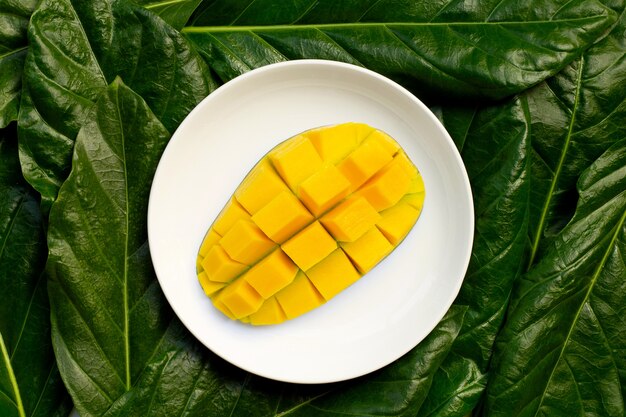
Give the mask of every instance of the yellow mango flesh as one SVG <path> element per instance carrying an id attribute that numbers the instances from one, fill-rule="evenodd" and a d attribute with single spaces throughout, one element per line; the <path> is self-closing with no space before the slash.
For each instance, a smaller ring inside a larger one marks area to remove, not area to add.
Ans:
<path id="1" fill-rule="evenodd" d="M 397 142 L 387 134 L 363 123 L 345 123 L 338 125 L 309 130 L 279 144 L 254 166 L 233 194 L 208 231 L 199 249 L 196 263 L 200 285 L 218 310 L 231 319 L 254 325 L 272 325 L 293 319 L 324 304 L 351 285 L 385 258 L 409 233 L 421 213 L 425 196 L 424 184 L 420 173 Z"/>

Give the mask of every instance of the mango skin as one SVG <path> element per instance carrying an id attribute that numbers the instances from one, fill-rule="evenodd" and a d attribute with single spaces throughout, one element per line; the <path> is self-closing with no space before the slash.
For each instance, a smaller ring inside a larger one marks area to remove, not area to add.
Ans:
<path id="1" fill-rule="evenodd" d="M 366 124 L 349 122 L 305 131 L 275 146 L 251 169 L 210 227 L 199 249 L 196 264 L 199 283 L 216 308 L 230 319 L 253 325 L 274 325 L 297 317 L 327 302 L 377 265 L 397 247 L 411 230 L 421 213 L 425 198 L 425 189 L 421 175 L 399 144 L 387 134 Z"/>

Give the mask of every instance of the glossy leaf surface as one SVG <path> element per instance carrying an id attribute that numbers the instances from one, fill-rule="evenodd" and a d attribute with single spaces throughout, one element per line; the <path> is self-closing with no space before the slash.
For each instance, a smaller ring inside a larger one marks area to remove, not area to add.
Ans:
<path id="1" fill-rule="evenodd" d="M 50 276 L 49 287 L 52 315 L 52 338 L 60 370 L 81 416 L 99 415 L 108 409 L 115 399 L 131 389 L 150 360 L 167 341 L 165 337 L 172 316 L 153 274 L 147 243 L 146 214 L 149 189 L 156 165 L 170 135 L 142 99 L 116 80 L 102 95 L 89 115 L 77 138 L 72 171 L 51 210 L 48 235 L 49 255 L 47 270 Z"/>
<path id="2" fill-rule="evenodd" d="M 27 49 L 27 28 L 30 16 L 39 0 L 0 0 L 0 128 L 4 128 L 12 121 L 17 120 L 18 115 L 22 82 L 22 72 Z"/>
<path id="3" fill-rule="evenodd" d="M 173 131 L 192 108 L 214 88 L 206 66 L 181 35 L 151 13 L 118 0 L 75 1 L 71 0 L 44 0 L 33 14 L 29 29 L 30 45 L 24 72 L 24 96 L 19 120 L 20 156 L 25 177 L 42 196 L 44 207 L 48 207 L 69 172 L 74 139 L 95 99 L 117 75 L 122 76 L 127 83 L 148 102 L 155 114 L 168 130 Z"/>
<path id="4" fill-rule="evenodd" d="M 203 0 L 162 0 L 158 1 L 152 0 L 135 0 L 135 2 L 150 11 L 156 14 L 176 29 L 181 29 L 187 22 L 190 17 L 201 2 Z"/>
<path id="5" fill-rule="evenodd" d="M 568 225 L 554 238 L 540 262 L 521 280 L 513 298 L 507 321 L 498 339 L 493 372 L 488 392 L 488 416 L 569 416 L 574 415 L 623 416 L 625 412 L 626 346 L 624 337 L 626 306 L 626 221 L 626 140 L 621 140 L 610 148 L 585 171 L 578 182 L 580 199 L 574 216 Z"/>
<path id="6" fill-rule="evenodd" d="M 512 0 L 469 3 L 455 0 L 435 2 L 353 0 L 338 2 L 331 0 L 300 0 L 276 3 L 271 0 L 216 0 L 203 3 L 192 20 L 194 26 L 183 30 L 197 46 L 224 82 L 252 68 L 289 59 L 311 58 L 330 59 L 362 65 L 398 81 L 416 92 L 440 97 L 441 90 L 456 98 L 480 97 L 501 98 L 521 91 L 553 75 L 575 58 L 615 20 L 615 12 L 599 2 L 575 0 L 568 2 L 545 0 L 531 4 Z"/>
<path id="7" fill-rule="evenodd" d="M 47 296 L 45 275 L 42 274 L 46 259 L 46 243 L 38 197 L 23 179 L 20 173 L 15 129 L 13 125 L 0 131 L 0 286 L 2 290 L 0 297 L 0 414 L 4 417 L 51 416 L 67 416 L 71 406 L 56 365 L 50 339 L 49 305 Z"/>
<path id="8" fill-rule="evenodd" d="M 621 14 L 619 20 L 607 36 L 592 47 L 557 76 L 527 93 L 532 120 L 533 172 L 533 185 L 531 203 L 531 223 L 530 234 L 532 249 L 529 267 L 541 257 L 542 250 L 569 220 L 573 214 L 577 196 L 575 184 L 582 171 L 619 138 L 626 135 L 626 49 L 626 18 L 623 1 L 618 1 L 614 6 Z"/>

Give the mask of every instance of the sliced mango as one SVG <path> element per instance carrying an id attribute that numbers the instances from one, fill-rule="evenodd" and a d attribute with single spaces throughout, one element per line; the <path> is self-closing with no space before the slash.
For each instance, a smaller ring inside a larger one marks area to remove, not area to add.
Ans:
<path id="1" fill-rule="evenodd" d="M 296 196 L 289 191 L 284 191 L 277 196 L 252 217 L 252 221 L 271 239 L 277 243 L 282 243 L 297 232 L 314 220 L 313 216 Z"/>
<path id="2" fill-rule="evenodd" d="M 229 318 L 254 325 L 270 325 L 293 319 L 326 303 L 377 265 L 405 238 L 419 217 L 425 197 L 423 178 L 397 142 L 387 134 L 362 123 L 351 122 L 306 131 L 276 146 L 247 175 L 217 217 L 200 245 L 196 265 L 200 284 L 217 309 Z"/>
<path id="3" fill-rule="evenodd" d="M 321 222 L 338 241 L 350 242 L 359 238 L 368 230 L 380 219 L 380 215 L 370 203 L 364 197 L 356 196 L 344 201 L 321 218 Z"/>
<path id="4" fill-rule="evenodd" d="M 348 256 L 356 268 L 363 274 L 368 272 L 393 250 L 394 247 L 382 232 L 378 228 L 373 227 L 356 241 L 341 244 L 341 247 Z"/>
<path id="5" fill-rule="evenodd" d="M 282 248 L 303 272 L 307 270 L 330 254 L 338 246 L 334 238 L 316 221 L 299 233 L 283 244 Z"/>

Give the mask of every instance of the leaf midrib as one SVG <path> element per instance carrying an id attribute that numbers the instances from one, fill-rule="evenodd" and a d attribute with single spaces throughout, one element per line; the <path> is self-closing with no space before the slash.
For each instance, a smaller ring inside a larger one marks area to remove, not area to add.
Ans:
<path id="1" fill-rule="evenodd" d="M 19 53 L 28 49 L 28 45 L 24 46 L 22 46 L 22 47 L 11 50 L 3 54 L 0 54 L 0 60 L 2 60 L 12 55 L 16 55 Z"/>
<path id="2" fill-rule="evenodd" d="M 119 124 L 122 128 L 120 129 L 122 158 L 124 177 L 125 203 L 126 207 L 125 213 L 125 226 L 124 259 L 123 286 L 124 325 L 125 358 L 126 386 L 126 390 L 130 391 L 131 387 L 130 358 L 129 322 L 128 278 L 129 226 L 129 205 L 128 182 L 128 171 L 126 163 L 125 142 L 125 138 L 122 119 L 120 110 L 119 91 L 117 88 L 115 91 L 116 108 Z"/>
<path id="3" fill-rule="evenodd" d="M 583 309 L 587 303 L 599 276 L 605 265 L 613 249 L 616 244 L 617 238 L 626 219 L 626 211 L 625 209 L 615 228 L 614 233 L 600 262 L 593 275 L 588 288 L 582 301 L 572 321 L 572 323 L 565 338 L 555 364 L 552 369 L 540 398 L 540 401 L 534 413 L 533 417 L 537 417 L 542 406 L 549 386 L 554 375 L 559 362 L 561 361 L 566 348 Z"/>
<path id="4" fill-rule="evenodd" d="M 16 407 L 18 411 L 20 417 L 26 417 L 26 415 L 21 397 L 20 391 L 17 382 L 9 356 L 8 351 L 6 347 L 2 333 L 0 333 L 0 352 L 2 353 L 2 357 L 6 364 L 6 367 L 11 385 L 14 393 Z"/>
<path id="5" fill-rule="evenodd" d="M 292 24 L 270 25 L 232 26 L 190 26 L 184 27 L 181 31 L 185 33 L 220 32 L 249 31 L 272 31 L 302 29 L 354 29 L 372 27 L 438 27 L 461 26 L 480 26 L 487 25 L 491 26 L 532 25 L 541 25 L 559 23 L 576 23 L 580 25 L 581 22 L 593 21 L 605 18 L 605 15 L 597 15 L 593 16 L 567 19 L 542 20 L 532 21 L 487 21 L 465 22 L 460 21 L 452 22 L 366 22 L 344 23 L 314 24 Z"/>
<path id="6" fill-rule="evenodd" d="M 141 6 L 148 10 L 160 7 L 167 6 L 174 4 L 183 3 L 185 3 L 189 0 L 163 0 L 165 1 L 161 1 L 147 4 Z"/>
<path id="7" fill-rule="evenodd" d="M 580 92 L 582 84 L 582 75 L 584 64 L 584 57 L 580 56 L 579 67 L 577 73 L 576 88 L 574 94 L 575 100 L 571 112 L 570 122 L 560 157 L 545 200 L 542 209 L 539 221 L 532 244 L 527 269 L 528 270 L 532 267 L 538 250 L 551 202 L 566 159 L 573 134 L 580 98 Z"/>

